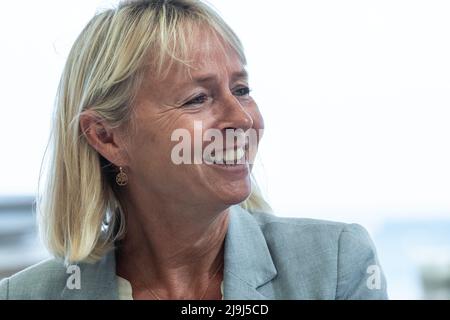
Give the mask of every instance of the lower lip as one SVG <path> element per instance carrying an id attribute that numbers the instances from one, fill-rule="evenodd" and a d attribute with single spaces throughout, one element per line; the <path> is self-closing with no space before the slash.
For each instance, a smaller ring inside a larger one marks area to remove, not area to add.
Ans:
<path id="1" fill-rule="evenodd" d="M 231 165 L 207 164 L 207 165 L 213 168 L 221 171 L 234 178 L 243 178 L 247 176 L 248 176 L 249 170 L 248 162 L 247 162 L 243 164 Z"/>

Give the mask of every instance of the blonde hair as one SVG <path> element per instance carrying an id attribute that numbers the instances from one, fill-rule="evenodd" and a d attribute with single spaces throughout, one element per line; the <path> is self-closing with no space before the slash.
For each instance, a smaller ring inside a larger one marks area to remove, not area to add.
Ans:
<path id="1" fill-rule="evenodd" d="M 189 29 L 205 23 L 237 52 L 244 66 L 246 62 L 241 42 L 219 15 L 203 2 L 195 0 L 165 0 L 123 2 L 114 9 L 109 9 L 94 16 L 78 37 L 71 50 L 64 68 L 57 93 L 53 127 L 46 156 L 50 155 L 48 163 L 47 178 L 43 183 L 42 170 L 38 200 L 40 233 L 45 245 L 54 256 L 64 259 L 66 264 L 82 261 L 95 261 L 101 258 L 123 234 L 125 221 L 112 175 L 111 166 L 86 140 L 80 129 L 79 115 L 87 109 L 94 111 L 112 126 L 119 126 L 131 119 L 130 105 L 143 77 L 143 68 L 150 55 L 157 73 L 162 74 L 174 60 L 187 64 L 187 40 Z M 266 211 L 270 208 L 261 195 L 253 178 L 254 185 L 250 197 L 240 205 L 250 211 Z"/>

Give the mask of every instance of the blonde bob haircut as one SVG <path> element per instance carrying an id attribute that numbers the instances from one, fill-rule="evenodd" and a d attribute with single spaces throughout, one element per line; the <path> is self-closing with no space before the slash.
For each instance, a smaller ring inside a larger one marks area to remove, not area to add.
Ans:
<path id="1" fill-rule="evenodd" d="M 38 219 L 41 236 L 47 248 L 55 257 L 63 259 L 66 264 L 98 261 L 106 252 L 114 247 L 114 242 L 124 236 L 125 220 L 119 197 L 120 193 L 115 184 L 113 166 L 89 145 L 80 128 L 79 117 L 82 112 L 89 109 L 114 128 L 129 122 L 136 90 L 140 85 L 145 64 L 151 61 L 158 76 L 162 76 L 172 63 L 179 62 L 188 65 L 188 38 L 191 30 L 201 25 L 207 27 L 220 37 L 237 52 L 244 66 L 246 62 L 242 46 L 237 36 L 215 11 L 203 2 L 196 0 L 142 0 L 122 2 L 115 8 L 98 13 L 90 21 L 73 44 L 62 74 L 56 97 L 52 132 L 44 161 L 49 168 L 42 167 L 38 199 Z M 252 194 L 240 205 L 250 211 L 270 211 L 270 207 L 264 200 L 252 175 Z"/>

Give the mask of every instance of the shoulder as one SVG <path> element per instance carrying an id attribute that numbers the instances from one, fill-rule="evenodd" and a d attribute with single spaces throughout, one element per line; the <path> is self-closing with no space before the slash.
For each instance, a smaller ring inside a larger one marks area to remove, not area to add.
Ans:
<path id="1" fill-rule="evenodd" d="M 278 275 L 286 278 L 286 282 L 301 281 L 303 286 L 308 287 L 312 298 L 349 299 L 387 299 L 385 278 L 378 259 L 375 246 L 367 230 L 362 225 L 314 219 L 278 217 L 270 214 L 257 212 L 252 214 L 260 227 L 278 271 L 285 270 L 286 275 Z"/>
<path id="2" fill-rule="evenodd" d="M 65 285 L 67 276 L 66 269 L 61 261 L 57 259 L 48 259 L 25 269 L 8 278 L 4 279 L 0 282 L 0 299 L 53 299 L 58 298 L 52 295 L 56 292 L 61 292 Z"/>
<path id="3" fill-rule="evenodd" d="M 95 262 L 80 262 L 69 265 L 65 265 L 62 259 L 58 259 L 54 258 L 43 261 L 24 270 L 8 278 L 4 279 L 0 282 L 0 299 L 29 300 L 60 300 L 97 299 L 110 300 L 117 299 L 117 283 L 115 271 L 115 255 L 114 250 L 111 250 Z"/>
<path id="4" fill-rule="evenodd" d="M 354 247 L 371 249 L 374 246 L 369 234 L 365 228 L 358 224 L 352 224 L 323 220 L 304 218 L 297 218 L 279 217 L 267 213 L 257 212 L 252 214 L 254 218 L 259 225 L 268 242 L 272 242 L 285 243 L 289 246 L 295 246 L 300 245 L 308 247 L 313 244 L 325 247 L 332 247 L 338 250 L 341 244 L 347 245 L 354 249 Z"/>
<path id="5" fill-rule="evenodd" d="M 274 251 L 283 251 L 279 254 L 285 253 L 291 255 L 295 253 L 302 256 L 319 256 L 324 261 L 330 260 L 334 261 L 338 259 L 340 254 L 347 253 L 347 249 L 341 250 L 343 242 L 345 247 L 349 246 L 351 247 L 357 244 L 371 250 L 373 245 L 365 228 L 357 224 L 350 224 L 339 222 L 305 218 L 296 218 L 280 217 L 265 213 L 258 212 L 252 214 L 259 226 L 263 234 L 269 247 Z"/>
<path id="6" fill-rule="evenodd" d="M 346 224 L 346 223 L 323 220 L 304 218 L 297 218 L 281 217 L 266 213 L 260 212 L 256 212 L 252 214 L 254 218 L 259 225 L 268 242 L 284 243 L 288 246 L 296 246 L 298 245 L 307 247 L 313 244 L 323 246 L 336 246 L 342 232 L 355 229 L 361 231 L 365 229 L 358 225 Z"/>

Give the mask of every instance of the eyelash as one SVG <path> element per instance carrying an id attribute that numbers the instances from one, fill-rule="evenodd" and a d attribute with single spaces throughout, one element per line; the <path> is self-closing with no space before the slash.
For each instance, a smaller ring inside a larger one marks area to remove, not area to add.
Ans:
<path id="1" fill-rule="evenodd" d="M 189 105 L 200 104 L 206 102 L 207 98 L 208 97 L 204 94 L 202 94 L 189 101 L 184 104 L 185 105 Z M 201 101 L 198 101 L 198 99 L 201 99 Z"/>
<path id="2" fill-rule="evenodd" d="M 247 87 L 243 87 L 236 90 L 237 91 L 243 90 L 244 92 L 238 96 L 242 96 L 249 95 L 251 91 L 251 89 Z"/>
<path id="3" fill-rule="evenodd" d="M 208 98 L 206 94 L 202 94 L 198 96 L 189 101 L 184 104 L 186 106 L 200 104 L 205 103 Z M 235 92 L 240 90 L 240 94 L 237 94 L 238 97 L 249 95 L 251 91 L 251 89 L 247 87 L 241 87 L 243 88 L 236 89 Z M 200 98 L 200 102 L 199 100 Z"/>

